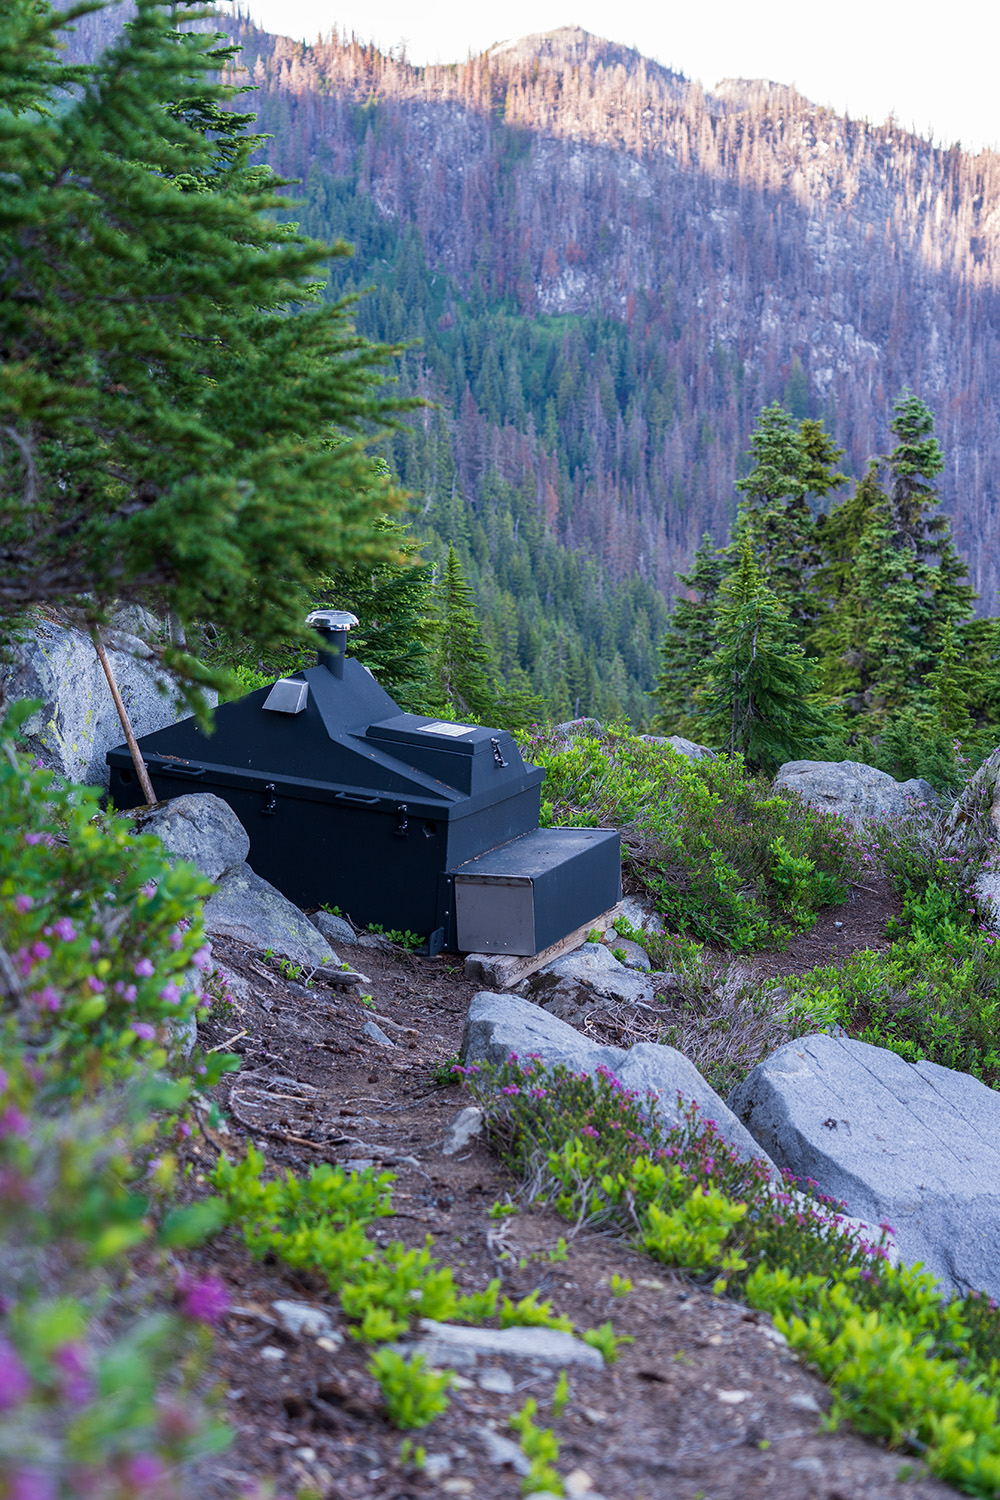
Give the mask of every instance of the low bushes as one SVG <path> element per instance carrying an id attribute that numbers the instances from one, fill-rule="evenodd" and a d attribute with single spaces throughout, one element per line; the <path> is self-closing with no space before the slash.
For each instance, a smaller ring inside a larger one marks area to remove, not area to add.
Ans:
<path id="1" fill-rule="evenodd" d="M 887 1264 L 885 1225 L 874 1240 L 842 1224 L 839 1205 L 810 1195 L 789 1179 L 775 1186 L 761 1164 L 741 1162 L 692 1106 L 675 1129 L 657 1124 L 645 1103 L 605 1071 L 595 1079 L 514 1057 L 501 1069 L 475 1065 L 465 1070 L 466 1084 L 487 1113 L 491 1137 L 509 1164 L 526 1179 L 526 1197 L 549 1203 L 568 1219 L 625 1232 L 653 1257 L 773 1315 L 776 1327 L 828 1380 L 836 1397 L 833 1420 L 849 1417 L 856 1427 L 918 1453 L 933 1473 L 975 1496 L 995 1497 L 1000 1485 L 1000 1315 L 992 1301 L 975 1295 L 949 1300 L 928 1274 Z"/>
<path id="2" fill-rule="evenodd" d="M 737 950 L 784 943 L 796 931 L 811 927 L 820 908 L 843 900 L 860 861 L 850 830 L 842 821 L 815 811 L 790 795 L 772 792 L 765 778 L 749 774 L 739 756 L 691 762 L 668 747 L 652 744 L 614 726 L 595 738 L 578 737 L 568 743 L 553 736 L 537 736 L 524 744 L 527 757 L 546 768 L 541 823 L 617 826 L 622 832 L 624 872 L 651 899 L 673 928 L 706 942 L 724 942 Z"/>
<path id="3" fill-rule="evenodd" d="M 173 1139 L 190 1130 L 185 1118 L 193 1077 L 169 1075 L 168 1056 L 176 1031 L 200 1003 L 199 975 L 207 960 L 197 902 L 206 885 L 192 869 L 168 866 L 155 840 L 134 838 L 125 822 L 100 815 L 95 792 L 56 785 L 50 772 L 33 769 L 12 745 L 13 719 L 0 730 L 0 1312 L 0 1494 L 21 1497 L 178 1497 L 189 1492 L 183 1470 L 196 1457 L 229 1441 L 227 1432 L 203 1410 L 194 1394 L 206 1349 L 205 1329 L 224 1307 L 221 1285 L 212 1280 L 177 1281 L 162 1262 L 154 1275 L 125 1274 L 124 1256 L 142 1246 L 152 1257 L 197 1241 L 221 1222 L 212 1205 L 175 1206 Z M 192 1056 L 191 1068 L 202 1085 L 214 1084 L 231 1059 Z"/>

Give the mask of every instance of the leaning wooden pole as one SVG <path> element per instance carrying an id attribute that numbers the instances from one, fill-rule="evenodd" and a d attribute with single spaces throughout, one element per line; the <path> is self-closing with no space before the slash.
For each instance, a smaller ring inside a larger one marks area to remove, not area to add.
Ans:
<path id="1" fill-rule="evenodd" d="M 101 637 L 99 627 L 91 626 L 90 632 L 96 653 L 106 676 L 137 774 L 140 786 L 147 804 L 151 805 L 157 800 L 150 780 L 147 768 L 133 731 L 126 707 L 121 696 L 112 667 Z"/>

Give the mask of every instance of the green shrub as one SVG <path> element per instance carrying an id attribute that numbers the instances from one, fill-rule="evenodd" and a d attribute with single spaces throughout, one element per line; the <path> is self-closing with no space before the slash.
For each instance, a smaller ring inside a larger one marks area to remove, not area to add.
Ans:
<path id="1" fill-rule="evenodd" d="M 0 730 L 0 1239 L 4 1289 L 0 1317 L 0 1493 L 61 1496 L 178 1492 L 183 1465 L 230 1440 L 226 1429 L 206 1418 L 193 1394 L 207 1349 L 203 1329 L 225 1309 L 224 1287 L 214 1278 L 170 1280 L 160 1287 L 129 1274 L 126 1256 L 141 1245 L 173 1249 L 197 1243 L 222 1222 L 212 1202 L 176 1207 L 172 1192 L 177 1165 L 171 1139 L 190 1131 L 185 1115 L 193 1080 L 168 1073 L 174 1025 L 201 1004 L 200 974 L 207 962 L 198 899 L 209 887 L 193 869 L 168 864 L 156 839 L 134 837 L 125 822 L 99 813 L 96 792 L 56 783 L 51 773 L 32 768 L 9 737 L 32 705 L 22 705 Z M 191 1066 L 202 1085 L 211 1086 L 235 1059 L 194 1055 Z M 148 1311 L 153 1293 L 178 1303 L 178 1315 Z"/>
<path id="2" fill-rule="evenodd" d="M 887 1225 L 875 1242 L 842 1224 L 836 1203 L 809 1195 L 814 1183 L 773 1185 L 761 1164 L 740 1161 L 693 1105 L 682 1110 L 680 1123 L 668 1129 L 605 1069 L 594 1079 L 513 1057 L 500 1070 L 474 1064 L 465 1070 L 468 1085 L 487 1111 L 491 1137 L 511 1166 L 527 1179 L 530 1195 L 551 1203 L 568 1218 L 626 1228 L 648 1251 L 710 1283 L 717 1295 L 730 1289 L 751 1306 L 768 1311 L 789 1342 L 829 1380 L 836 1396 L 832 1421 L 848 1417 L 857 1428 L 919 1453 L 931 1471 L 972 1495 L 994 1498 L 1000 1482 L 1000 1315 L 994 1302 L 977 1294 L 951 1298 L 921 1269 L 887 1265 Z"/>
<path id="3" fill-rule="evenodd" d="M 791 795 L 773 793 L 765 779 L 749 774 L 739 756 L 691 762 L 668 747 L 650 744 L 616 725 L 597 738 L 578 739 L 569 744 L 542 735 L 526 742 L 526 754 L 546 769 L 541 823 L 618 827 L 622 833 L 624 874 L 649 896 L 673 928 L 699 939 L 745 949 L 786 941 L 794 931 L 811 926 L 820 907 L 844 900 L 859 857 L 850 830 L 842 821 L 817 812 Z"/>

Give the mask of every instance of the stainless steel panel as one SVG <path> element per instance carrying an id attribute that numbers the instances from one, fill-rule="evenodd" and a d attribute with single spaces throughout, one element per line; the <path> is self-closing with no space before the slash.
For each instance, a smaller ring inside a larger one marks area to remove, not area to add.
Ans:
<path id="1" fill-rule="evenodd" d="M 461 952 L 481 952 L 527 956 L 535 953 L 534 889 L 532 881 L 521 878 L 493 877 L 485 880 L 470 876 L 456 875 L 454 885 L 457 948 Z"/>
<path id="2" fill-rule="evenodd" d="M 281 678 L 276 681 L 262 706 L 265 710 L 290 714 L 298 714 L 304 710 L 308 699 L 309 687 L 307 682 Z"/>

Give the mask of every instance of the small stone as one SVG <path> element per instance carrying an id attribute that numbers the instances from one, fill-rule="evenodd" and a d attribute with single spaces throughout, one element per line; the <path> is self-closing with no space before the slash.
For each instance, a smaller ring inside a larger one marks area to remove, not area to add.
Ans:
<path id="1" fill-rule="evenodd" d="M 821 1413 L 822 1409 L 819 1403 L 809 1393 L 796 1393 L 789 1398 L 788 1404 L 792 1407 L 796 1409 L 813 1413 Z"/>
<path id="2" fill-rule="evenodd" d="M 496 1466 L 510 1466 L 517 1474 L 526 1475 L 530 1470 L 530 1462 L 518 1444 L 513 1440 L 486 1427 L 476 1429 L 486 1451 L 487 1461 Z"/>
<path id="3" fill-rule="evenodd" d="M 270 1362 L 278 1362 L 284 1360 L 286 1356 L 284 1350 L 276 1346 L 270 1345 L 266 1345 L 261 1348 L 260 1353 L 261 1358 Z"/>
<path id="4" fill-rule="evenodd" d="M 716 1393 L 717 1398 L 724 1404 L 733 1406 L 741 1404 L 751 1397 L 752 1393 L 744 1390 L 723 1390 L 719 1389 Z"/>
<path id="5" fill-rule="evenodd" d="M 317 911 L 309 919 L 333 948 L 358 946 L 358 938 L 352 926 L 342 917 L 323 911 Z"/>
<path id="6" fill-rule="evenodd" d="M 636 942 L 630 939 L 615 937 L 609 945 L 613 955 L 619 958 L 627 969 L 649 973 L 651 969 L 651 962 L 645 950 Z"/>
<path id="7" fill-rule="evenodd" d="M 441 1485 L 442 1490 L 446 1493 L 455 1494 L 470 1494 L 473 1490 L 473 1485 L 471 1480 L 460 1477 L 445 1478 Z"/>
<path id="8" fill-rule="evenodd" d="M 277 1300 L 272 1303 L 272 1307 L 284 1331 L 296 1338 L 331 1339 L 335 1332 L 334 1326 L 327 1312 L 310 1304 L 285 1300 Z M 338 1339 L 334 1346 L 342 1341 Z"/>
<path id="9" fill-rule="evenodd" d="M 421 1319 L 420 1326 L 430 1343 L 451 1352 L 451 1357 L 458 1352 L 487 1355 L 550 1362 L 554 1365 L 581 1364 L 597 1369 L 604 1369 L 604 1360 L 599 1351 L 564 1331 L 535 1327 L 514 1327 L 498 1330 L 440 1323 L 430 1319 Z"/>
<path id="10" fill-rule="evenodd" d="M 593 1494 L 594 1482 L 590 1475 L 580 1467 L 570 1472 L 564 1479 L 564 1490 L 567 1500 L 577 1500 L 586 1495 Z"/>
<path id="11" fill-rule="evenodd" d="M 451 1122 L 445 1132 L 442 1150 L 445 1156 L 452 1156 L 482 1134 L 484 1128 L 485 1118 L 482 1109 L 476 1106 L 467 1106 L 460 1111 Z"/>
<path id="12" fill-rule="evenodd" d="M 338 1351 L 342 1345 L 343 1339 L 338 1335 L 335 1337 L 329 1337 L 325 1336 L 316 1339 L 316 1345 L 325 1352 L 334 1353 Z"/>
<path id="13" fill-rule="evenodd" d="M 490 1367 L 481 1372 L 478 1378 L 480 1389 L 497 1394 L 512 1394 L 514 1390 L 514 1380 L 508 1371 L 500 1367 Z"/>
<path id="14" fill-rule="evenodd" d="M 379 1046 L 388 1047 L 394 1047 L 395 1045 L 392 1041 L 376 1022 L 368 1020 L 362 1028 L 363 1034 Z"/>
<path id="15" fill-rule="evenodd" d="M 807 1456 L 792 1462 L 789 1466 L 793 1469 L 820 1477 L 824 1474 L 824 1465 L 818 1457 Z"/>
<path id="16" fill-rule="evenodd" d="M 316 1459 L 316 1451 L 312 1447 L 304 1446 L 294 1449 L 295 1456 L 306 1463 L 313 1463 Z"/>
<path id="17" fill-rule="evenodd" d="M 423 1473 L 432 1480 L 438 1480 L 448 1473 L 452 1466 L 452 1462 L 450 1456 L 444 1453 L 428 1454 L 424 1460 Z"/>

